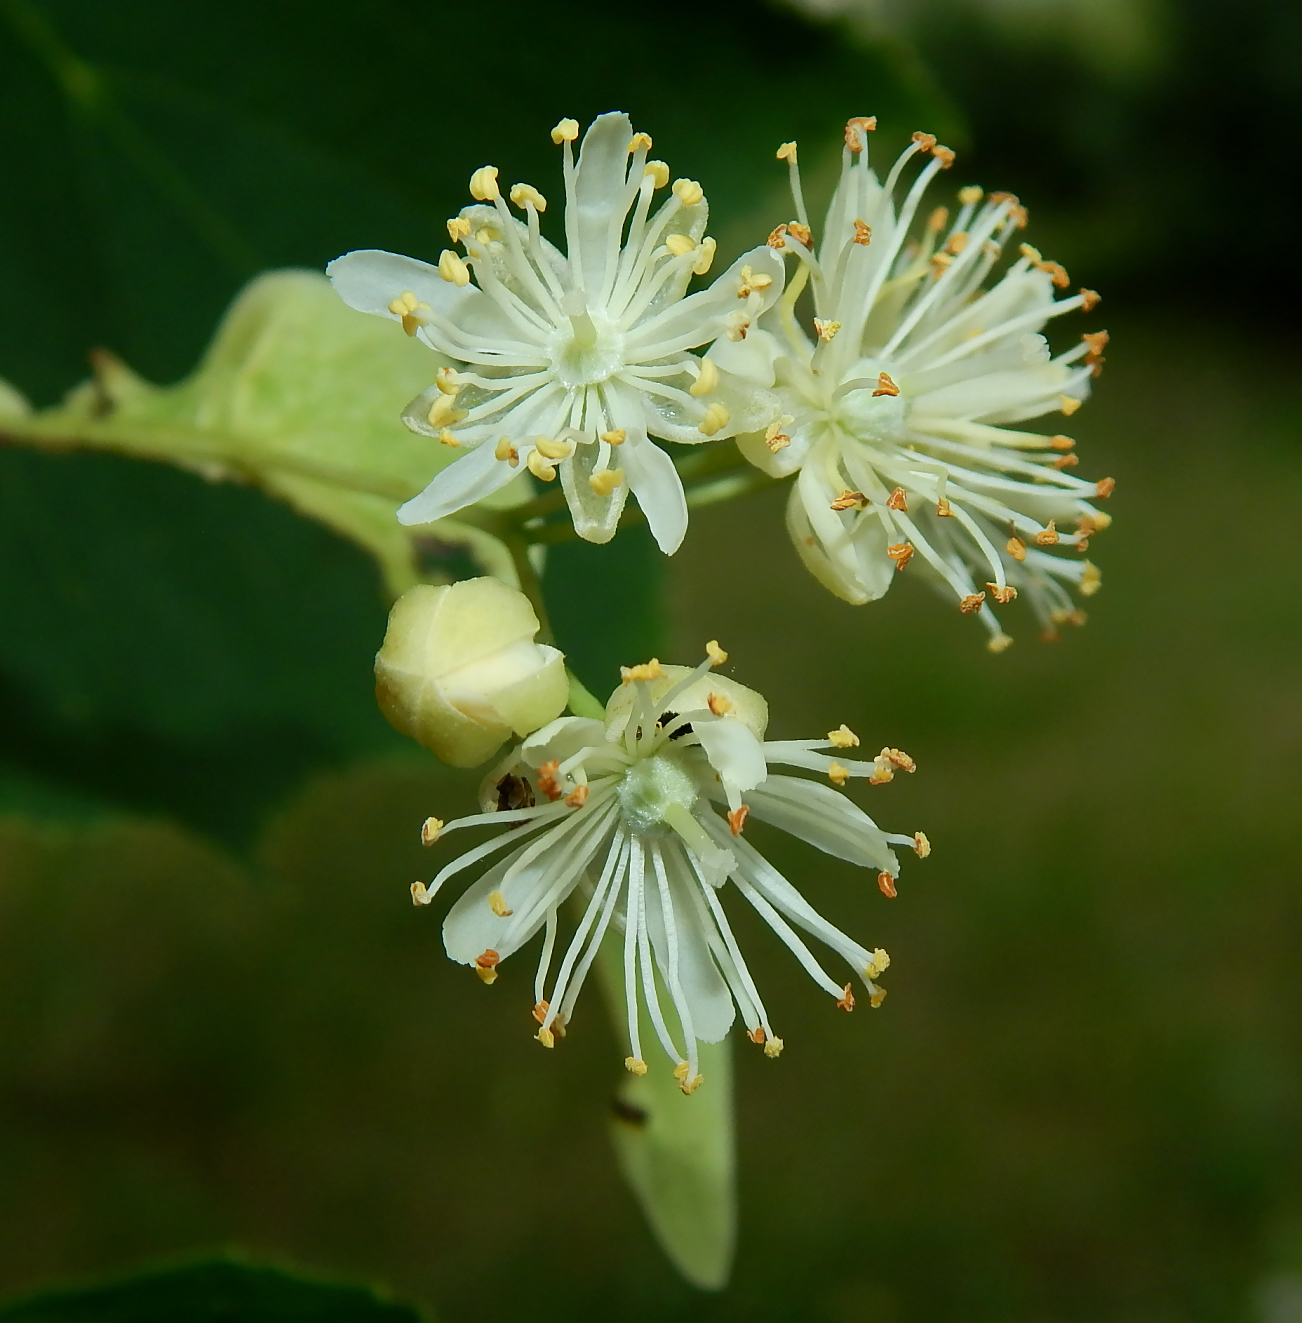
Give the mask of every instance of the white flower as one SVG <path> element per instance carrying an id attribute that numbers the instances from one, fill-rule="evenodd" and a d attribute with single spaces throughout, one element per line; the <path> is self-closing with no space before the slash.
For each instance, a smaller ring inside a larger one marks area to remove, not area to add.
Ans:
<path id="1" fill-rule="evenodd" d="M 670 180 L 667 165 L 646 159 L 652 139 L 633 130 L 626 114 L 600 115 L 585 135 L 576 165 L 571 145 L 579 130 L 574 120 L 561 120 L 551 135 L 564 151 L 564 254 L 541 235 L 539 219 L 547 200 L 530 185 L 516 184 L 508 194 L 526 220 L 511 216 L 491 165 L 476 171 L 470 183 L 474 204 L 447 223 L 450 235 L 468 256 L 446 249 L 436 266 L 381 251 L 355 251 L 331 263 L 328 271 L 340 295 L 354 308 L 391 318 L 456 364 L 408 407 L 403 418 L 410 428 L 468 452 L 438 474 L 424 491 L 399 509 L 400 521 L 415 525 L 450 515 L 502 487 L 524 467 L 544 482 L 560 477 L 577 533 L 596 543 L 612 538 L 629 489 L 634 492 L 660 547 L 671 554 L 682 541 L 688 519 L 683 487 L 672 460 L 648 435 L 689 445 L 765 426 L 776 413 L 772 395 L 735 382 L 689 350 L 723 336 L 744 337 L 750 325 L 780 293 L 784 273 L 780 258 L 768 247 L 753 249 L 706 289 L 684 298 L 690 279 L 709 270 L 716 243 L 704 235 L 708 209 L 699 183 L 679 178 L 652 215 L 653 194 Z"/>
<path id="2" fill-rule="evenodd" d="M 487 824 L 511 827 L 447 864 L 428 885 L 411 888 L 416 904 L 428 903 L 448 879 L 506 850 L 453 905 L 443 926 L 447 953 L 492 983 L 502 962 L 544 928 L 533 996 L 538 1040 L 550 1048 L 572 1019 L 575 1003 L 602 940 L 613 928 L 622 947 L 631 1072 L 644 1073 L 643 1043 L 646 1026 L 672 1060 L 685 1093 L 700 1084 L 697 1043 L 722 1040 L 739 1010 L 751 1038 L 775 1057 L 782 1049 L 724 910 L 723 898 L 730 889 L 755 908 L 818 984 L 847 1011 L 855 1004 L 852 986 L 828 977 L 796 931 L 803 928 L 847 962 L 876 1007 L 886 994 L 875 981 L 890 961 L 883 950 L 869 951 L 821 917 L 742 835 L 748 817 L 771 823 L 832 855 L 874 870 L 884 893 L 893 897 L 899 868 L 892 844 L 929 852 L 925 836 L 888 835 L 833 786 L 771 771 L 776 764 L 824 772 L 836 786 L 857 775 L 879 784 L 913 761 L 894 748 L 865 763 L 841 755 L 859 741 L 844 725 L 821 740 L 764 742 L 768 706 L 760 695 L 729 679 L 706 674 L 727 656 L 712 642 L 707 660 L 694 670 L 651 663 L 624 670 L 624 684 L 611 698 L 602 720 L 562 717 L 524 741 L 491 772 L 481 790 L 483 812 L 445 824 L 430 818 L 422 835 L 430 842 L 456 829 Z M 553 974 L 562 905 L 577 891 L 582 913 Z"/>
<path id="3" fill-rule="evenodd" d="M 1090 594 L 1100 583 L 1094 566 L 1047 550 L 1084 552 L 1091 534 L 1111 521 L 1088 502 L 1111 493 L 1112 479 L 1088 483 L 1065 471 L 1077 463 L 1070 437 L 1041 435 L 1016 426 L 1053 410 L 1074 414 L 1099 367 L 1107 332 L 1097 332 L 1055 358 L 1041 332 L 1050 319 L 1095 304 L 1092 290 L 1055 299 L 1068 274 L 1027 245 L 989 289 L 985 286 L 1013 232 L 1026 221 L 1015 197 L 962 188 L 956 216 L 938 207 L 923 224 L 914 224 L 925 189 L 954 156 L 930 135 L 917 134 L 882 183 L 869 167 L 867 142 L 875 120 L 848 123 L 841 175 L 815 252 L 801 191 L 794 143 L 784 144 L 799 219 L 774 231 L 769 242 L 799 263 L 782 299 L 743 344 L 721 344 L 710 351 L 723 365 L 779 387 L 783 414 L 776 424 L 740 443 L 750 460 L 776 477 L 799 471 L 788 506 L 788 529 L 809 570 L 835 594 L 856 604 L 880 598 L 915 553 L 966 611 L 983 613 L 996 651 L 1010 643 L 987 605 L 1025 592 L 1047 627 L 1081 618 L 1064 584 Z M 813 297 L 813 335 L 797 324 L 796 300 L 806 288 Z M 906 185 L 906 166 L 930 155 L 921 171 Z"/>

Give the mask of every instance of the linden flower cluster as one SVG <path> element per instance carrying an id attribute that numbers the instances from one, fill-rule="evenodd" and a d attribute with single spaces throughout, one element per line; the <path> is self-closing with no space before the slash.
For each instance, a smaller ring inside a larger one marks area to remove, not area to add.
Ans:
<path id="1" fill-rule="evenodd" d="M 1050 636 L 1062 621 L 1082 622 L 1068 589 L 1091 595 L 1101 580 L 1092 563 L 1058 553 L 1084 553 L 1092 535 L 1111 521 L 1090 502 L 1111 493 L 1113 481 L 1087 482 L 1069 472 L 1077 463 L 1070 437 L 1026 431 L 1018 425 L 1055 410 L 1069 417 L 1079 408 L 1101 366 L 1107 332 L 1088 333 L 1066 353 L 1052 354 L 1042 332 L 1050 320 L 1098 303 L 1092 290 L 1056 297 L 1069 283 L 1067 271 L 1024 243 L 1000 277 L 988 283 L 1026 214 L 1014 196 L 963 187 L 954 216 L 941 206 L 916 225 L 925 191 L 955 155 L 929 135 L 918 133 L 881 181 L 869 165 L 868 136 L 877 121 L 860 118 L 847 123 L 840 179 L 819 235 L 815 235 L 804 205 L 795 143 L 784 144 L 776 155 L 788 162 L 797 219 L 773 231 L 768 245 L 795 259 L 795 272 L 781 298 L 742 343 L 719 343 L 708 351 L 717 363 L 779 394 L 782 417 L 739 443 L 750 461 L 777 478 L 797 473 L 788 508 L 788 528 L 805 565 L 833 593 L 855 604 L 878 599 L 915 556 L 965 613 L 982 613 L 995 651 L 1010 643 L 989 606 L 1025 593 Z M 806 293 L 812 305 L 812 327 L 797 320 L 798 302 Z"/>
<path id="2" fill-rule="evenodd" d="M 398 512 L 403 524 L 421 524 L 450 515 L 497 491 L 523 470 L 544 483 L 559 479 L 578 534 L 593 543 L 612 538 L 629 492 L 634 493 L 661 549 L 670 554 L 681 544 L 688 523 L 684 489 L 673 461 L 650 437 L 687 445 L 725 438 L 766 425 L 777 412 L 773 397 L 689 352 L 720 337 L 740 339 L 781 292 L 785 268 L 773 248 L 763 245 L 744 255 L 707 288 L 687 296 L 688 283 L 711 270 L 716 242 L 704 234 L 708 210 L 702 186 L 685 177 L 671 184 L 668 165 L 648 158 L 653 139 L 633 130 L 627 115 L 610 112 L 593 121 L 574 160 L 578 123 L 562 119 L 550 135 L 563 152 L 565 253 L 542 236 L 539 221 L 549 202 L 534 186 L 517 182 L 506 195 L 524 219 L 511 215 L 494 166 L 479 168 L 469 181 L 473 204 L 446 223 L 452 244 L 434 265 L 382 251 L 353 251 L 327 268 L 337 291 L 352 307 L 392 319 L 451 361 L 403 414 L 408 427 L 464 452 Z M 657 193 L 668 186 L 666 199 L 652 210 Z"/>
<path id="3" fill-rule="evenodd" d="M 749 818 L 765 821 L 832 855 L 875 872 L 882 892 L 894 897 L 899 867 L 892 845 L 929 853 L 926 836 L 885 833 L 837 788 L 854 776 L 878 785 L 915 766 L 905 753 L 889 747 L 869 762 L 844 755 L 860 741 L 845 725 L 818 740 L 766 741 L 767 705 L 758 693 L 712 672 L 727 656 L 713 641 L 695 670 L 652 662 L 626 669 L 600 720 L 570 716 L 555 720 L 514 747 L 489 773 L 480 792 L 481 812 L 446 823 L 431 817 L 421 835 L 431 845 L 457 830 L 485 825 L 507 829 L 445 864 L 429 885 L 413 884 L 414 903 L 428 905 L 448 879 L 475 868 L 483 871 L 451 907 L 443 927 L 447 953 L 493 984 L 504 961 L 542 930 L 542 947 L 531 994 L 538 1042 L 551 1049 L 573 1019 L 577 999 L 603 941 L 615 940 L 622 955 L 629 1071 L 645 1074 L 648 1036 L 666 1052 L 685 1094 L 701 1085 L 698 1043 L 721 1041 L 739 1013 L 751 1039 L 773 1058 L 783 1049 L 726 913 L 724 897 L 738 893 L 774 931 L 818 985 L 848 1012 L 855 1004 L 853 984 L 826 973 L 797 930 L 815 938 L 846 963 L 876 1008 L 886 995 L 877 981 L 890 962 L 885 950 L 864 948 L 818 913 L 743 835 Z M 561 943 L 562 908 L 576 897 L 574 931 Z M 782 765 L 821 773 L 831 784 L 773 771 Z"/>

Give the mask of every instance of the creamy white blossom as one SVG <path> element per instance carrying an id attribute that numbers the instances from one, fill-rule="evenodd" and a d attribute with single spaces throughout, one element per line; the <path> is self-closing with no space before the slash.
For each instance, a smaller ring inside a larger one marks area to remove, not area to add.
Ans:
<path id="1" fill-rule="evenodd" d="M 860 741 L 844 726 L 816 740 L 766 741 L 767 705 L 759 694 L 710 670 L 727 656 L 712 642 L 707 660 L 694 670 L 651 663 L 627 669 L 601 720 L 564 716 L 526 739 L 490 773 L 481 790 L 482 812 L 450 822 L 429 819 L 422 835 L 430 843 L 457 829 L 485 825 L 509 828 L 446 864 L 429 885 L 413 885 L 414 902 L 426 905 L 450 878 L 483 865 L 486 869 L 454 904 L 443 926 L 447 953 L 492 983 L 501 963 L 543 929 L 542 950 L 532 990 L 538 1040 L 549 1048 L 565 1030 L 599 947 L 609 933 L 622 951 L 630 1071 L 645 1073 L 644 1040 L 658 1039 L 686 1093 L 699 1085 L 698 1043 L 722 1040 L 739 1012 L 752 1040 L 776 1057 L 782 1047 L 724 909 L 725 896 L 738 895 L 756 910 L 819 985 L 847 1011 L 855 1005 L 852 984 L 828 976 L 796 929 L 816 938 L 848 964 L 876 1007 L 886 995 L 876 981 L 889 962 L 885 951 L 866 949 L 822 917 L 743 835 L 748 818 L 767 822 L 834 856 L 874 871 L 882 892 L 894 897 L 899 867 L 893 844 L 929 853 L 926 836 L 887 834 L 836 787 L 857 776 L 879 785 L 914 763 L 892 747 L 868 762 L 843 755 Z M 563 905 L 575 894 L 577 923 L 556 963 Z M 773 771 L 783 765 L 823 773 L 833 784 Z"/>
<path id="2" fill-rule="evenodd" d="M 447 223 L 450 237 L 466 254 L 448 248 L 435 265 L 380 251 L 355 251 L 331 263 L 327 272 L 350 306 L 395 320 L 452 362 L 403 414 L 408 427 L 464 452 L 398 511 L 402 523 L 418 524 L 453 514 L 507 484 L 523 467 L 543 482 L 560 478 L 576 529 L 587 540 L 603 542 L 612 537 L 631 488 L 661 549 L 672 553 L 685 536 L 687 511 L 682 483 L 669 455 L 647 437 L 688 444 L 724 438 L 768 424 L 777 411 L 771 394 L 739 383 L 689 351 L 721 337 L 740 337 L 780 293 L 784 272 L 780 258 L 766 245 L 744 255 L 707 288 L 687 296 L 688 283 L 711 268 L 716 242 L 704 235 L 708 211 L 701 185 L 683 177 L 672 184 L 664 201 L 652 212 L 656 190 L 669 186 L 668 166 L 647 158 L 651 137 L 634 131 L 626 114 L 609 113 L 593 121 L 574 160 L 575 120 L 561 120 L 551 135 L 564 151 L 564 254 L 541 234 L 540 219 L 548 201 L 530 184 L 511 186 L 508 197 L 525 219 L 511 215 L 494 167 L 484 166 L 471 177 L 472 204 Z"/>
<path id="3" fill-rule="evenodd" d="M 986 598 L 1002 604 L 1025 592 L 1049 632 L 1064 620 L 1081 621 L 1068 588 L 1091 594 L 1099 584 L 1098 571 L 1081 557 L 1092 534 L 1111 521 L 1089 501 L 1110 494 L 1112 479 L 1089 483 L 1067 471 L 1077 463 L 1071 438 L 1023 430 L 1018 424 L 1056 410 L 1069 417 L 1079 407 L 1099 366 L 1107 332 L 1089 334 L 1055 357 L 1042 333 L 1050 319 L 1093 306 L 1099 296 L 1088 290 L 1058 298 L 1068 273 L 1026 244 L 993 283 L 989 282 L 1026 213 L 1014 196 L 962 188 L 954 216 L 941 206 L 921 220 L 922 196 L 954 154 L 929 135 L 918 133 L 881 182 L 869 165 L 868 138 L 874 119 L 848 122 L 840 178 L 820 235 L 813 235 L 804 204 L 794 142 L 777 152 L 789 162 L 797 220 L 774 231 L 768 242 L 798 263 L 782 299 L 742 343 L 717 345 L 709 352 L 723 365 L 779 392 L 782 415 L 773 425 L 740 441 L 747 458 L 776 477 L 798 472 L 788 506 L 788 529 L 808 569 L 835 594 L 857 604 L 880 598 L 906 564 L 924 565 L 966 612 L 981 612 L 997 651 L 1009 643 Z M 797 321 L 797 300 L 808 290 L 813 327 Z"/>

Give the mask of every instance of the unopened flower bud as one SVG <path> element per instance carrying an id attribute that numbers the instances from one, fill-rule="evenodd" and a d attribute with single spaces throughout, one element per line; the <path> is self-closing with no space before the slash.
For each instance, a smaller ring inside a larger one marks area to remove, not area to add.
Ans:
<path id="1" fill-rule="evenodd" d="M 534 640 L 540 624 L 526 596 L 496 579 L 484 577 L 443 586 L 419 585 L 406 592 L 392 608 L 384 643 L 376 657 L 377 699 L 389 722 L 455 767 L 474 767 L 486 761 L 512 732 L 524 736 L 546 725 L 564 710 L 569 693 L 563 653 Z"/>

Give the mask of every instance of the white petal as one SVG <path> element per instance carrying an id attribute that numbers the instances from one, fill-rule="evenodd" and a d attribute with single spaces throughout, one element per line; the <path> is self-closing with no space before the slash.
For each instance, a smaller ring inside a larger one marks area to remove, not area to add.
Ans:
<path id="1" fill-rule="evenodd" d="M 562 763 L 584 748 L 604 746 L 607 742 L 605 723 L 598 720 L 570 716 L 559 718 L 536 732 L 523 742 L 520 751 L 521 760 L 536 768 L 553 759 Z"/>
<path id="2" fill-rule="evenodd" d="M 427 523 L 457 512 L 505 486 L 516 474 L 509 464 L 496 458 L 492 447 L 484 444 L 460 458 L 436 475 L 423 491 L 403 504 L 397 511 L 398 522 L 408 526 Z"/>
<path id="3" fill-rule="evenodd" d="M 470 286 L 460 287 L 442 279 L 436 267 L 412 258 L 379 250 L 356 250 L 332 261 L 325 269 L 335 290 L 348 305 L 358 310 L 400 321 L 400 317 L 389 310 L 391 301 L 409 291 L 441 316 L 449 313 L 472 293 Z"/>
<path id="4" fill-rule="evenodd" d="M 612 227 L 621 230 L 628 203 L 627 174 L 632 127 L 627 114 L 612 112 L 597 117 L 589 128 L 582 141 L 575 177 L 576 205 L 567 212 L 567 223 L 579 245 L 579 272 L 585 292 L 594 300 L 600 293 L 611 245 Z"/>
<path id="5" fill-rule="evenodd" d="M 614 535 L 629 492 L 628 481 L 619 482 L 605 497 L 594 491 L 589 480 L 599 459 L 602 445 L 589 441 L 577 445 L 574 455 L 560 467 L 560 478 L 575 530 L 582 539 L 599 544 L 609 542 Z M 608 461 L 611 468 L 620 467 L 622 451 L 616 448 Z"/>
<path id="6" fill-rule="evenodd" d="M 643 434 L 640 438 L 630 431 L 620 452 L 627 481 L 646 517 L 651 532 L 661 550 L 666 554 L 672 555 L 682 543 L 688 525 L 688 513 L 683 486 L 677 470 L 669 456 Z"/>
<path id="7" fill-rule="evenodd" d="M 898 864 L 885 835 L 867 815 L 846 796 L 825 785 L 795 777 L 771 774 L 765 784 L 748 793 L 747 800 L 753 814 L 827 853 L 865 867 L 897 873 Z"/>
<path id="8" fill-rule="evenodd" d="M 720 777 L 725 788 L 730 792 L 743 793 L 761 784 L 768 774 L 762 744 L 753 731 L 740 721 L 728 716 L 716 720 L 699 722 L 693 727 L 709 761 Z"/>

